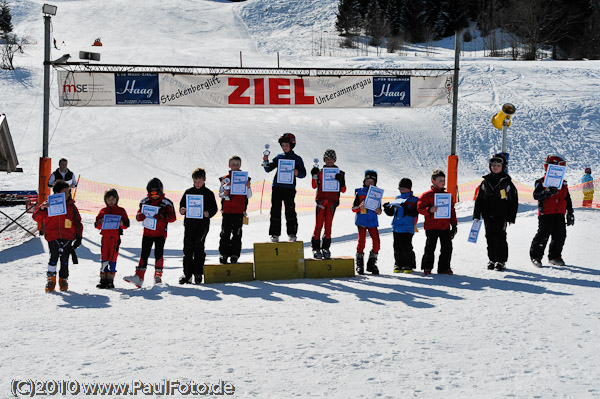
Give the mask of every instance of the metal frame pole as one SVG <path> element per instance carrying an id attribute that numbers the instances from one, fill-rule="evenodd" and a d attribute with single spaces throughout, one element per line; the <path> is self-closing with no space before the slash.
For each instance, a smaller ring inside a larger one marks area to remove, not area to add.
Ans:
<path id="1" fill-rule="evenodd" d="M 455 56 L 453 86 L 453 98 L 452 121 L 452 130 L 451 151 L 451 155 L 456 155 L 456 140 L 457 118 L 458 91 L 459 71 L 460 45 L 460 31 L 455 31 Z"/>
<path id="2" fill-rule="evenodd" d="M 50 79 L 50 29 L 51 17 L 44 14 L 45 41 L 44 39 L 44 71 L 43 116 L 43 152 L 42 157 L 47 158 L 48 157 L 49 135 L 49 113 Z"/>

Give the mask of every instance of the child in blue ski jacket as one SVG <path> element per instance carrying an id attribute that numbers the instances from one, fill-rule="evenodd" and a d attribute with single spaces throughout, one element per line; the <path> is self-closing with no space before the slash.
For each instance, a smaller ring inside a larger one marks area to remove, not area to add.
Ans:
<path id="1" fill-rule="evenodd" d="M 405 273 L 411 273 L 416 267 L 416 262 L 415 255 L 412 244 L 412 240 L 418 215 L 417 207 L 418 197 L 414 196 L 412 191 L 412 181 L 407 178 L 402 178 L 398 187 L 401 194 L 391 203 L 384 203 L 384 211 L 388 216 L 392 216 L 394 256 L 395 260 L 394 273 L 404 272 Z"/>
<path id="2" fill-rule="evenodd" d="M 378 254 L 380 247 L 380 241 L 378 229 L 378 215 L 382 213 L 381 208 L 377 208 L 376 212 L 365 208 L 365 202 L 370 186 L 376 186 L 377 182 L 377 172 L 373 170 L 366 170 L 363 182 L 363 187 L 355 189 L 355 196 L 352 211 L 356 213 L 355 223 L 358 228 L 358 241 L 356 259 L 356 269 L 358 274 L 364 274 L 364 250 L 366 243 L 366 236 L 368 232 L 372 240 L 372 249 L 370 252 L 366 270 L 377 276 L 379 271 L 376 265 Z"/>

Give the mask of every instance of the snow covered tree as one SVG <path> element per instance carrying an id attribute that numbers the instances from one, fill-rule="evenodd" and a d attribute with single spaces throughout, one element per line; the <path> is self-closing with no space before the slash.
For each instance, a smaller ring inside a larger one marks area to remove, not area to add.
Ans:
<path id="1" fill-rule="evenodd" d="M 336 29 L 341 35 L 346 36 L 357 34 L 360 30 L 362 22 L 362 19 L 359 0 L 340 0 L 338 6 L 338 10 L 336 24 Z"/>
<path id="2" fill-rule="evenodd" d="M 7 0 L 0 0 L 0 32 L 7 34 L 13 31 L 11 11 Z"/>

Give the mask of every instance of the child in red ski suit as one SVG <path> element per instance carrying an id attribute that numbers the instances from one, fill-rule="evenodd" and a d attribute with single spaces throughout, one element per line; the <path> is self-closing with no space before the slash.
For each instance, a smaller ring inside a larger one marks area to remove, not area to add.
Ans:
<path id="1" fill-rule="evenodd" d="M 114 189 L 110 189 L 105 192 L 104 197 L 104 201 L 107 206 L 101 209 L 96 218 L 95 227 L 101 231 L 102 238 L 101 245 L 101 257 L 100 282 L 96 287 L 102 289 L 110 289 L 114 288 L 114 278 L 116 271 L 116 262 L 118 257 L 121 240 L 120 237 L 123 233 L 123 230 L 130 226 L 130 222 L 127 214 L 124 208 L 118 206 L 119 197 L 118 192 Z M 121 217 L 118 229 L 102 229 L 105 215 L 117 215 Z"/>

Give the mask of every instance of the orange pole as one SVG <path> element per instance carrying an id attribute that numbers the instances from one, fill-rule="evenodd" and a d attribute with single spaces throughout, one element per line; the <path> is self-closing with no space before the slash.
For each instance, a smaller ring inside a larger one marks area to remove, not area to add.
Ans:
<path id="1" fill-rule="evenodd" d="M 51 158 L 40 157 L 39 166 L 39 171 L 38 194 L 38 201 L 37 199 L 38 206 L 44 202 L 50 194 L 50 189 L 48 186 L 48 181 L 50 177 L 51 173 Z M 38 230 L 43 232 L 43 224 L 38 222 Z"/>
<path id="2" fill-rule="evenodd" d="M 447 188 L 447 192 L 451 193 L 454 201 L 457 202 L 459 201 L 458 194 L 458 184 L 457 180 L 458 170 L 458 155 L 448 155 L 448 169 Z"/>

